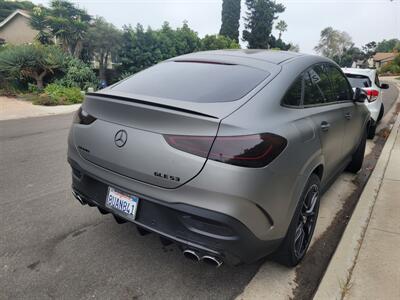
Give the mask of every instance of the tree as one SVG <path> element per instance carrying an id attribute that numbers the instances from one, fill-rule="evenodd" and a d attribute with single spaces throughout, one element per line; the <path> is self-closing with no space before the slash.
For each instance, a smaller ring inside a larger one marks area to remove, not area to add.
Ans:
<path id="1" fill-rule="evenodd" d="M 296 52 L 300 52 L 300 46 L 297 44 L 289 44 L 291 45 L 289 49 L 289 51 Z"/>
<path id="2" fill-rule="evenodd" d="M 222 23 L 221 28 L 219 34 L 230 38 L 234 40 L 238 43 L 239 41 L 239 26 L 241 7 L 241 0 L 223 0 L 222 9 Z"/>
<path id="3" fill-rule="evenodd" d="M 367 60 L 374 56 L 376 53 L 376 49 L 377 45 L 375 41 L 373 41 L 368 43 L 363 46 L 362 45 L 362 50 L 364 54 L 364 60 Z"/>
<path id="4" fill-rule="evenodd" d="M 198 36 L 197 32 L 193 31 L 189 26 L 187 21 L 184 21 L 182 27 L 176 29 L 176 37 L 177 41 L 176 50 L 177 55 L 181 55 L 198 51 L 201 46 L 201 42 L 199 37 Z"/>
<path id="5" fill-rule="evenodd" d="M 83 10 L 78 8 L 71 2 L 64 0 L 53 0 L 50 4 L 50 8 L 42 10 L 38 16 L 33 16 L 39 20 L 33 20 L 32 23 L 33 27 L 41 32 L 49 32 L 53 36 L 55 36 L 65 52 L 77 58 L 79 58 L 81 54 L 83 46 L 83 41 L 89 28 L 89 24 L 91 17 Z"/>
<path id="6" fill-rule="evenodd" d="M 45 45 L 47 44 L 51 44 L 52 42 L 52 35 L 49 30 L 47 21 L 46 16 L 46 9 L 38 6 L 38 7 L 33 8 L 30 21 L 30 24 L 32 28 L 37 30 L 38 32 L 37 37 L 36 35 L 36 40 Z"/>
<path id="7" fill-rule="evenodd" d="M 354 61 L 363 60 L 364 60 L 364 54 L 361 50 L 360 48 L 356 47 L 352 44 L 348 49 L 344 49 L 343 52 L 340 56 L 334 56 L 333 59 L 336 62 L 342 67 L 351 67 Z"/>
<path id="8" fill-rule="evenodd" d="M 86 90 L 90 87 L 97 87 L 97 80 L 96 75 L 93 71 L 89 64 L 84 63 L 82 60 L 69 56 L 68 55 L 64 61 L 65 67 L 63 70 L 62 78 L 55 81 L 56 83 L 65 87 L 76 87 L 82 90 Z"/>
<path id="9" fill-rule="evenodd" d="M 92 57 L 95 57 L 99 64 L 99 76 L 100 80 L 106 80 L 106 70 L 109 62 L 112 56 L 117 56 L 122 37 L 122 33 L 115 26 L 110 23 L 106 22 L 104 18 L 99 17 L 95 18 L 88 31 L 87 37 L 88 47 Z"/>
<path id="10" fill-rule="evenodd" d="M 149 27 L 146 31 L 140 23 L 134 28 L 130 27 L 124 27 L 123 31 L 121 47 L 118 55 L 120 59 L 121 64 L 119 68 L 121 73 L 126 73 L 133 74 L 154 64 L 162 60 L 162 52 L 158 46 L 159 44 L 158 35 Z"/>
<path id="11" fill-rule="evenodd" d="M 273 25 L 274 20 L 277 19 L 277 14 L 285 11 L 285 7 L 281 4 L 277 4 L 275 1 L 267 0 L 246 0 L 246 5 L 248 10 L 246 14 L 245 21 L 245 29 L 243 32 L 243 40 L 248 42 L 248 48 L 252 49 L 255 48 L 266 49 L 270 47 L 269 42 Z"/>
<path id="12" fill-rule="evenodd" d="M 205 51 L 206 50 L 230 49 L 236 49 L 240 48 L 239 44 L 234 40 L 222 35 L 206 35 L 201 41 L 201 50 Z"/>
<path id="13" fill-rule="evenodd" d="M 286 32 L 288 27 L 287 23 L 283 20 L 281 20 L 276 24 L 275 29 L 279 31 L 279 38 L 277 39 L 281 40 L 281 39 L 283 32 Z"/>
<path id="14" fill-rule="evenodd" d="M 383 41 L 378 43 L 376 48 L 376 52 L 392 52 L 397 49 L 399 52 L 400 50 L 400 40 L 393 38 L 395 39 L 386 40 L 384 39 Z"/>
<path id="15" fill-rule="evenodd" d="M 331 27 L 327 27 L 321 31 L 321 35 L 319 44 L 314 48 L 315 51 L 327 57 L 332 59 L 335 57 L 342 57 L 345 50 L 351 48 L 353 45 L 351 37 L 347 33 L 336 30 Z"/>
<path id="16" fill-rule="evenodd" d="M 6 48 L 5 50 L 0 52 L 0 68 L 7 78 L 12 79 L 21 79 L 26 78 L 35 80 L 38 89 L 42 89 L 44 86 L 44 79 L 48 74 L 53 74 L 58 70 L 63 69 L 64 65 L 65 55 L 58 47 L 53 46 L 36 45 L 33 44 L 29 45 L 20 45 Z"/>
<path id="17" fill-rule="evenodd" d="M 271 34 L 268 41 L 269 47 L 271 49 L 287 51 L 291 48 L 291 44 L 290 43 L 288 44 L 283 41 L 280 39 L 276 39 L 274 35 Z"/>
<path id="18" fill-rule="evenodd" d="M 197 33 L 190 28 L 187 22 L 183 23 L 182 27 L 175 30 L 171 28 L 166 21 L 160 30 L 154 30 L 149 27 L 145 30 L 140 23 L 134 29 L 130 26 L 124 27 L 122 37 L 121 48 L 118 55 L 121 63 L 119 70 L 123 75 L 132 74 L 155 64 L 161 61 L 175 56 L 193 52 L 200 50 L 202 45 Z"/>

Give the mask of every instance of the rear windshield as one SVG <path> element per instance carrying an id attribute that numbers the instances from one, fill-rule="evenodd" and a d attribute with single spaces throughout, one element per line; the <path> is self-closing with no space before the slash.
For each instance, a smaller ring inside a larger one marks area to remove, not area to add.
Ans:
<path id="1" fill-rule="evenodd" d="M 352 74 L 346 74 L 347 77 L 350 83 L 353 88 L 364 88 L 371 87 L 371 80 L 367 76 Z"/>
<path id="2" fill-rule="evenodd" d="M 253 68 L 241 65 L 226 64 L 202 62 L 172 62 L 161 63 L 132 76 L 113 87 L 113 90 L 124 92 L 160 98 L 165 98 L 190 102 L 225 102 L 238 100 L 248 93 L 269 76 L 268 72 Z"/>

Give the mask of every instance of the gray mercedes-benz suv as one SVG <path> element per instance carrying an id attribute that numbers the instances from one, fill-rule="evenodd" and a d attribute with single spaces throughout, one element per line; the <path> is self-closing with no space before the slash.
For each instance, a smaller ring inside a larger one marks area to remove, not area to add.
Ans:
<path id="1" fill-rule="evenodd" d="M 141 233 L 156 232 L 164 243 L 177 242 L 186 257 L 218 265 L 225 261 L 235 264 L 252 262 L 274 252 L 279 261 L 291 267 L 300 262 L 308 247 L 316 224 L 321 193 L 344 168 L 356 173 L 362 166 L 370 111 L 363 104 L 365 97 L 358 89 L 354 94 L 346 78 L 338 66 L 330 60 L 322 57 L 285 52 L 258 50 L 227 50 L 195 53 L 173 58 L 149 68 L 98 92 L 88 94 L 80 110 L 76 113 L 69 137 L 68 160 L 72 168 L 73 194 L 81 203 L 97 206 L 101 213 L 111 213 L 118 222 L 130 221 L 136 224 Z"/>

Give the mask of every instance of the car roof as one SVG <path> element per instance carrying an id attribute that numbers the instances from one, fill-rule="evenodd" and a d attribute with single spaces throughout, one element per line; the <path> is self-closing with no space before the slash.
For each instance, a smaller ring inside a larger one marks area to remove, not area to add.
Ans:
<path id="1" fill-rule="evenodd" d="M 343 72 L 347 74 L 363 75 L 366 76 L 370 77 L 375 75 L 376 71 L 375 69 L 370 69 L 352 68 L 342 68 Z"/>
<path id="2" fill-rule="evenodd" d="M 268 69 L 267 65 L 279 65 L 283 63 L 297 58 L 311 55 L 302 54 L 294 52 L 273 50 L 253 49 L 230 49 L 226 50 L 219 50 L 196 52 L 172 58 L 168 61 L 197 61 L 199 62 L 204 61 L 214 63 L 226 63 L 246 65 L 263 69 Z"/>

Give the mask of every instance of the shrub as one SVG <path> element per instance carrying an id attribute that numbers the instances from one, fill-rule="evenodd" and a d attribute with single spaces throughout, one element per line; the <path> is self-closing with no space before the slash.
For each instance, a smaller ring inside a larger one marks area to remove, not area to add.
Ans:
<path id="1" fill-rule="evenodd" d="M 90 86 L 94 88 L 97 86 L 97 81 L 95 73 L 92 70 L 90 66 L 86 64 L 82 61 L 78 59 L 70 57 L 66 64 L 66 71 L 64 76 L 60 79 L 56 81 L 57 84 L 62 85 L 66 87 L 77 87 L 83 90 L 87 90 Z"/>
<path id="2" fill-rule="evenodd" d="M 208 50 L 229 49 L 236 49 L 240 48 L 240 45 L 234 40 L 229 38 L 222 35 L 206 35 L 201 41 L 201 50 Z"/>
<path id="3" fill-rule="evenodd" d="M 27 83 L 25 82 L 14 80 L 5 80 L 7 79 L 1 77 L 1 73 L 0 75 L 0 96 L 14 97 L 17 95 L 26 91 Z"/>
<path id="4" fill-rule="evenodd" d="M 6 79 L 13 80 L 30 79 L 35 81 L 38 89 L 42 89 L 44 86 L 44 78 L 49 75 L 52 74 L 58 70 L 63 69 L 64 65 L 65 55 L 60 48 L 53 46 L 47 46 L 35 44 L 28 45 L 22 45 L 6 47 L 6 49 L 0 52 L 0 69 Z"/>
<path id="5" fill-rule="evenodd" d="M 37 88 L 37 86 L 33 84 L 29 83 L 28 84 L 28 92 L 32 94 L 39 94 L 41 90 Z"/>
<path id="6" fill-rule="evenodd" d="M 44 93 L 39 94 L 34 100 L 34 104 L 51 106 L 52 105 L 64 105 L 81 103 L 84 97 L 79 88 L 75 87 L 65 87 L 61 85 L 53 83 L 48 85 L 44 90 Z"/>
<path id="7" fill-rule="evenodd" d="M 67 87 L 76 87 L 85 90 L 89 87 L 97 87 L 97 81 L 96 76 L 91 67 L 82 61 L 64 53 L 58 46 L 33 44 L 31 45 L 23 45 L 2 47 L 0 53 L 0 85 L 5 85 L 1 82 L 14 82 L 18 81 L 20 84 L 24 83 L 25 85 L 30 82 L 35 82 L 38 90 L 42 90 L 47 82 L 54 82 Z"/>

